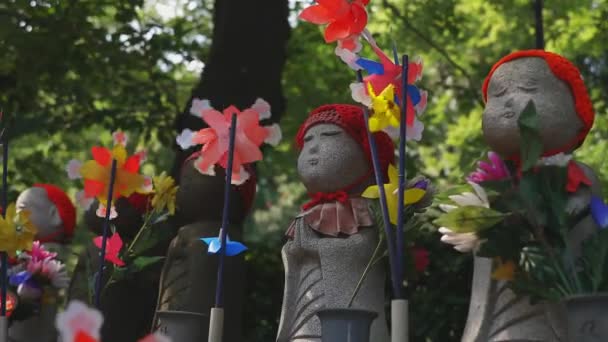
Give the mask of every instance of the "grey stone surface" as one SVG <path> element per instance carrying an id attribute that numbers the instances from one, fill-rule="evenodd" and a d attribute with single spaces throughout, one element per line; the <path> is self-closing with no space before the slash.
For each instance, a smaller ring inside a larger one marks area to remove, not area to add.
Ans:
<path id="1" fill-rule="evenodd" d="M 16 207 L 17 213 L 25 209 L 29 210 L 31 220 L 38 230 L 36 237 L 39 238 L 49 236 L 57 232 L 62 230 L 62 222 L 57 208 L 50 200 L 44 188 L 36 187 L 31 187 L 20 193 L 16 201 Z"/>
<path id="2" fill-rule="evenodd" d="M 316 313 L 318 309 L 339 308 L 346 308 L 358 281 L 371 257 L 379 239 L 377 227 L 367 227 L 350 236 L 329 237 L 312 230 L 301 217 L 296 219 L 295 237 L 284 245 L 282 254 L 285 271 L 285 288 L 277 342 L 319 342 L 321 338 L 321 325 Z M 358 143 L 340 127 L 332 124 L 317 124 L 308 129 L 304 139 L 304 145 L 298 160 L 298 172 L 309 193 L 320 192 L 333 192 L 351 185 L 366 175 L 371 167 Z M 385 315 L 385 282 L 386 272 L 382 264 L 376 264 L 366 279 L 352 307 L 377 312 L 379 316 L 372 325 L 371 341 L 378 342 L 388 341 L 388 333 Z M 352 193 L 359 193 L 371 180 L 366 180 L 352 189 Z"/>
<path id="3" fill-rule="evenodd" d="M 575 138 L 583 126 L 575 111 L 574 101 L 568 85 L 554 76 L 545 61 L 539 58 L 521 58 L 504 64 L 497 69 L 490 80 L 488 92 L 488 99 L 482 122 L 484 138 L 491 149 L 506 157 L 518 154 L 520 147 L 520 138 L 517 120 L 528 101 L 532 100 L 536 106 L 545 151 L 552 150 L 565 146 Z M 566 320 L 565 313 L 562 306 L 545 304 L 530 305 L 527 297 L 519 297 L 509 290 L 504 282 L 491 280 L 493 265 L 490 259 L 476 257 L 472 293 L 467 323 L 462 341 L 467 342 L 546 341 L 567 341 Z M 591 194 L 601 195 L 601 188 L 596 176 L 588 166 L 578 163 L 593 184 L 591 188 L 583 187 L 569 197 L 567 209 L 570 214 L 579 214 L 588 208 Z M 571 230 L 569 237 L 577 255 L 580 248 L 580 242 L 598 230 L 591 215 L 585 215 Z"/>

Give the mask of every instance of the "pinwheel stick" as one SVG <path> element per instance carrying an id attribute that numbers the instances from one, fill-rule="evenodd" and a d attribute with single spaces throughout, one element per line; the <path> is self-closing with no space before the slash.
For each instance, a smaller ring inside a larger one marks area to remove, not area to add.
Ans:
<path id="1" fill-rule="evenodd" d="M 2 138 L 3 160 L 2 187 L 2 195 L 1 199 L 2 211 L 2 217 L 5 218 L 6 214 L 8 198 L 8 140 L 6 136 L 6 132 L 5 131 Z M 0 308 L 0 317 L 6 317 L 7 291 L 8 276 L 7 278 L 8 259 L 6 251 L 0 252 L 1 264 L 1 274 L 2 280 Z"/>
<path id="2" fill-rule="evenodd" d="M 108 193 L 106 205 L 106 209 L 104 222 L 102 236 L 102 243 L 100 252 L 100 256 L 99 269 L 97 273 L 96 279 L 95 294 L 95 304 L 97 308 L 100 308 L 102 284 L 103 273 L 104 269 L 108 234 L 110 223 L 110 217 L 112 205 L 113 191 L 116 176 L 117 162 L 115 158 L 112 161 L 110 178 L 108 188 Z"/>
<path id="3" fill-rule="evenodd" d="M 408 55 L 402 55 L 402 106 L 399 131 L 399 154 L 398 177 L 398 211 L 396 232 L 397 236 L 397 265 L 399 273 L 399 279 L 400 285 L 404 280 L 404 255 L 405 251 L 404 240 L 404 218 L 405 211 L 403 207 L 406 181 L 406 172 L 405 168 L 406 154 L 407 113 L 408 87 L 408 73 L 409 59 Z"/>
<path id="4" fill-rule="evenodd" d="M 220 233 L 221 239 L 220 243 L 221 245 L 219 253 L 218 267 L 216 291 L 215 306 L 217 308 L 223 307 L 223 284 L 224 266 L 226 251 L 226 241 L 228 226 L 228 221 L 230 205 L 230 194 L 233 163 L 234 157 L 237 117 L 234 113 L 231 118 L 231 122 L 229 136 L 228 157 L 226 171 L 226 180 L 224 192 L 224 201 L 222 219 L 222 224 Z"/>
<path id="5" fill-rule="evenodd" d="M 395 298 L 400 298 L 401 286 L 398 280 L 398 274 L 395 251 L 394 239 L 392 230 L 392 226 L 389 219 L 389 214 L 384 186 L 384 182 L 376 145 L 375 139 L 369 128 L 369 113 L 367 108 L 363 109 L 365 123 L 369 141 L 376 183 L 378 185 L 379 193 L 379 197 L 385 232 L 387 239 L 387 243 L 391 273 L 392 286 L 393 290 L 393 294 Z M 363 82 L 363 78 L 360 69 L 357 73 L 357 79 L 359 82 Z"/>

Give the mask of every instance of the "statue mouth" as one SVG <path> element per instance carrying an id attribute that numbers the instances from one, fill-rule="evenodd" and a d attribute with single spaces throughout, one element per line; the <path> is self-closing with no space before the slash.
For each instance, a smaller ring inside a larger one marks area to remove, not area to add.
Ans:
<path id="1" fill-rule="evenodd" d="M 507 111 L 509 112 L 505 112 L 500 115 L 500 116 L 504 118 L 509 118 L 507 119 L 515 117 L 515 112 L 511 111 Z"/>
<path id="2" fill-rule="evenodd" d="M 319 159 L 315 158 L 310 159 L 308 161 L 309 165 L 314 166 L 318 164 L 319 163 Z"/>

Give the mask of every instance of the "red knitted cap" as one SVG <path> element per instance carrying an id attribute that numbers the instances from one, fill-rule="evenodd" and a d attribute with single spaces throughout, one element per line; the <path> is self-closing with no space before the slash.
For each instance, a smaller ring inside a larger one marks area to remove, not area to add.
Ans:
<path id="1" fill-rule="evenodd" d="M 557 54 L 541 50 L 525 50 L 514 52 L 500 59 L 492 68 L 485 80 L 482 89 L 484 101 L 487 101 L 487 92 L 490 80 L 494 72 L 503 64 L 520 58 L 533 57 L 543 58 L 555 76 L 568 84 L 575 102 L 575 109 L 578 116 L 583 123 L 584 127 L 573 142 L 569 142 L 567 146 L 556 151 L 550 151 L 544 154 L 550 155 L 565 151 L 580 146 L 584 141 L 594 122 L 594 110 L 586 88 L 579 70 L 574 64 L 564 57 Z"/>
<path id="2" fill-rule="evenodd" d="M 361 146 L 371 166 L 372 157 L 362 108 L 358 106 L 345 104 L 330 104 L 318 107 L 311 112 L 306 120 L 300 127 L 296 136 L 296 145 L 301 151 L 304 141 L 304 137 L 308 129 L 317 124 L 325 123 L 334 124 L 340 127 L 352 137 Z M 394 162 L 394 145 L 392 139 L 384 132 L 375 132 L 374 136 L 377 147 L 379 159 L 383 174 L 384 180 L 388 180 L 387 175 L 389 165 Z"/>
<path id="3" fill-rule="evenodd" d="M 47 184 L 34 184 L 33 187 L 44 188 L 50 201 L 56 206 L 63 225 L 63 232 L 66 238 L 71 238 L 74 233 L 76 222 L 76 209 L 71 200 L 64 191 L 55 185 Z"/>

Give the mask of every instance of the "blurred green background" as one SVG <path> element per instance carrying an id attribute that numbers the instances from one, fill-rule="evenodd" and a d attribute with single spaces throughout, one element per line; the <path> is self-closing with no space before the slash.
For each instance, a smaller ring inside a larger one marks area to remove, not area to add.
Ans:
<path id="1" fill-rule="evenodd" d="M 173 161 L 174 120 L 182 111 L 204 67 L 211 43 L 213 0 L 5 0 L 0 3 L 0 106 L 12 121 L 9 165 L 10 197 L 13 201 L 19 192 L 37 181 L 58 184 L 73 194 L 80 185 L 67 179 L 64 167 L 70 159 L 88 160 L 90 147 L 97 143 L 110 144 L 112 130 L 121 129 L 129 133 L 132 144 L 149 149 L 145 174 L 169 170 Z M 480 87 L 493 62 L 513 50 L 535 48 L 533 0 L 372 0 L 368 8 L 370 19 L 368 27 L 388 53 L 393 40 L 400 52 L 423 57 L 425 68 L 420 87 L 429 91 L 429 105 L 421 120 L 426 125 L 422 142 L 408 144 L 408 172 L 429 176 L 440 187 L 461 183 L 476 161 L 487 152 L 480 135 L 482 106 Z M 280 255 L 283 233 L 305 197 L 296 175 L 293 136 L 309 110 L 323 103 L 351 102 L 349 86 L 354 73 L 334 56 L 334 46 L 324 44 L 320 27 L 297 21 L 297 13 L 311 1 L 290 1 L 289 20 L 292 28 L 283 80 L 283 91 L 287 99 L 287 110 L 280 120 L 285 139 L 279 148 L 266 150 L 265 159 L 258 164 L 260 175 L 256 209 L 246 226 L 246 242 L 252 251 L 246 256 L 249 268 L 247 332 L 249 341 L 269 341 L 274 339 L 282 294 L 283 274 Z M 596 169 L 601 176 L 608 175 L 604 152 L 608 149 L 608 0 L 547 0 L 544 13 L 546 49 L 566 56 L 580 66 L 596 109 L 596 123 L 584 145 L 576 156 Z M 431 264 L 425 273 L 410 285 L 414 341 L 458 341 L 466 318 L 472 268 L 470 257 L 459 254 L 438 242 L 438 234 L 429 227 L 416 243 L 430 250 Z M 265 53 L 261 51 L 243 51 L 243 59 L 249 54 Z M 368 46 L 360 54 L 373 57 Z M 601 180 L 608 186 L 608 177 Z"/>

